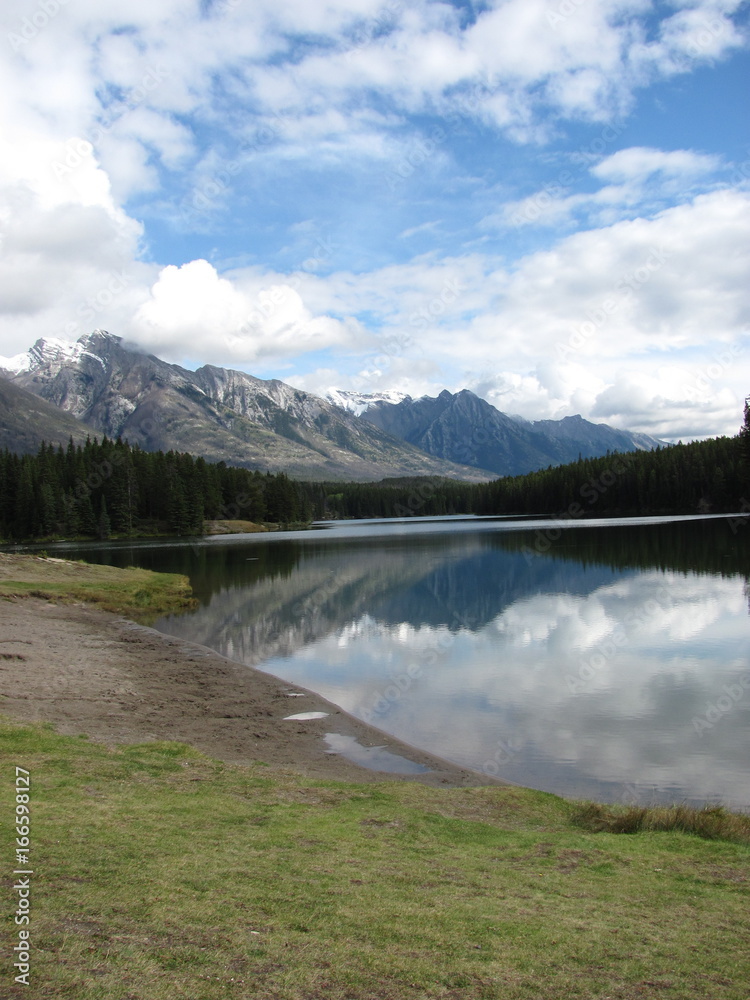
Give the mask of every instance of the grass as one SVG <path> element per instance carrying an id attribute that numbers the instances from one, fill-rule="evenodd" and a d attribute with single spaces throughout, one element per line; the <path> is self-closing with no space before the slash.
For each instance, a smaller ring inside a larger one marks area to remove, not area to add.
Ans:
<path id="1" fill-rule="evenodd" d="M 105 610 L 119 613 L 147 624 L 159 615 L 189 609 L 195 604 L 187 577 L 175 574 L 156 573 L 148 570 L 133 568 L 124 569 L 40 556 L 0 553 L 0 598 L 32 596 L 68 602 L 86 602 Z"/>
<path id="2" fill-rule="evenodd" d="M 720 806 L 710 806 L 698 808 L 677 804 L 668 807 L 612 806 L 588 802 L 577 808 L 573 817 L 575 823 L 585 829 L 596 831 L 608 831 L 614 833 L 635 833 L 647 831 L 678 831 L 692 834 L 710 840 L 723 840 L 750 845 L 750 816 L 730 812 Z"/>
<path id="3" fill-rule="evenodd" d="M 221 519 L 217 520 L 210 520 L 204 521 L 204 533 L 208 535 L 242 533 L 252 533 L 265 532 L 269 530 L 267 526 L 246 520 L 228 519 Z"/>
<path id="4" fill-rule="evenodd" d="M 726 823 L 702 831 L 714 839 L 681 830 L 682 813 L 668 830 L 648 830 L 648 817 L 628 836 L 610 831 L 608 807 L 592 807 L 517 787 L 434 789 L 407 783 L 349 784 L 309 780 L 255 763 L 242 768 L 217 762 L 181 744 L 156 742 L 113 750 L 42 727 L 0 724 L 2 845 L 11 859 L 14 765 L 31 771 L 32 891 L 32 992 L 14 985 L 7 966 L 0 970 L 0 995 L 13 998 L 30 995 L 77 1000 L 407 1000 L 556 1000 L 657 997 L 697 1000 L 746 1000 L 750 977 L 747 825 Z"/>

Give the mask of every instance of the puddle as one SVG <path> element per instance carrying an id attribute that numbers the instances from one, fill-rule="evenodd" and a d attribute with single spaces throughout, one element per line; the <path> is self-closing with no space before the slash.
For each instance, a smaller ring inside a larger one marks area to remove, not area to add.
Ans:
<path id="1" fill-rule="evenodd" d="M 315 711 L 299 713 L 284 717 L 284 721 L 293 720 L 303 721 L 321 719 L 327 717 L 330 713 Z"/>
<path id="2" fill-rule="evenodd" d="M 387 750 L 383 746 L 367 747 L 360 744 L 355 737 L 333 733 L 329 733 L 324 736 L 330 749 L 325 752 L 340 754 L 344 756 L 349 760 L 368 769 L 393 773 L 408 774 L 425 773 L 429 768 Z"/>

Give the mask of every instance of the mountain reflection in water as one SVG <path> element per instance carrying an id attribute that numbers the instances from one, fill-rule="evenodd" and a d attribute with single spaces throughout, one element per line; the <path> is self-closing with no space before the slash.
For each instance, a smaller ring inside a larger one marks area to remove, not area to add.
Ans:
<path id="1" fill-rule="evenodd" d="M 479 771 L 564 795 L 612 801 L 721 801 L 734 808 L 750 809 L 747 763 L 750 758 L 750 631 L 748 596 L 750 526 L 724 518 L 639 523 L 635 521 L 578 523 L 568 529 L 543 521 L 522 525 L 457 519 L 431 525 L 344 525 L 305 535 L 245 538 L 169 547 L 129 549 L 131 563 L 188 574 L 201 605 L 194 613 L 160 620 L 157 627 L 309 688 L 394 736 Z"/>

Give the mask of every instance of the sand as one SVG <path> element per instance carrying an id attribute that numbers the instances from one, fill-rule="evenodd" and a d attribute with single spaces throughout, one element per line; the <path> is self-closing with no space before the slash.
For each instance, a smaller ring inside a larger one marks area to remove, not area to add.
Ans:
<path id="1" fill-rule="evenodd" d="M 51 722 L 60 733 L 85 735 L 109 746 L 158 740 L 182 741 L 215 758 L 240 765 L 261 761 L 272 767 L 290 769 L 308 777 L 359 782 L 390 780 L 419 782 L 434 786 L 468 786 L 500 784 L 496 779 L 457 766 L 401 742 L 360 721 L 318 695 L 220 655 L 206 647 L 166 635 L 123 618 L 83 604 L 62 604 L 31 597 L 0 599 L 0 714 L 16 721 Z M 425 773 L 410 775 L 371 770 L 327 751 L 326 732 L 356 738 L 363 746 L 382 746 L 430 769 Z M 328 712 L 324 718 L 285 722 L 288 714 Z"/>

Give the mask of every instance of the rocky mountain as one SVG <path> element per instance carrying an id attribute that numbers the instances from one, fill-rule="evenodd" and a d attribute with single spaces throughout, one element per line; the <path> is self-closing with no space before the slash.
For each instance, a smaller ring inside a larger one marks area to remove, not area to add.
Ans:
<path id="1" fill-rule="evenodd" d="M 27 353 L 0 360 L 0 374 L 93 428 L 94 432 L 125 438 L 147 450 L 185 450 L 209 460 L 275 472 L 284 471 L 296 478 L 368 481 L 395 476 L 445 476 L 477 481 L 489 479 L 491 475 L 435 457 L 330 403 L 275 380 L 265 381 L 241 372 L 206 365 L 194 372 L 126 347 L 121 338 L 99 329 L 71 344 L 55 340 L 39 340 Z"/>
<path id="2" fill-rule="evenodd" d="M 453 394 L 445 389 L 439 396 L 414 399 L 407 395 L 395 403 L 379 395 L 339 393 L 334 394 L 363 418 L 391 435 L 398 437 L 440 458 L 492 471 L 497 475 L 515 475 L 577 460 L 578 456 L 589 457 L 604 455 L 608 451 L 651 450 L 662 443 L 645 435 L 615 429 L 605 424 L 594 424 L 578 415 L 556 420 L 528 421 L 503 413 L 467 389 Z"/>
<path id="3" fill-rule="evenodd" d="M 94 436 L 95 431 L 68 413 L 61 412 L 59 408 L 7 379 L 0 376 L 0 449 L 6 448 L 20 454 L 36 453 L 43 442 L 66 446 L 71 436 L 75 443 L 84 443 L 87 436 Z"/>
<path id="4" fill-rule="evenodd" d="M 412 397 L 405 393 L 396 391 L 384 391 L 376 393 L 361 393 L 354 391 L 331 389 L 324 398 L 329 402 L 352 413 L 357 416 L 361 415 L 367 410 L 378 403 L 384 403 L 397 404 Z"/>

